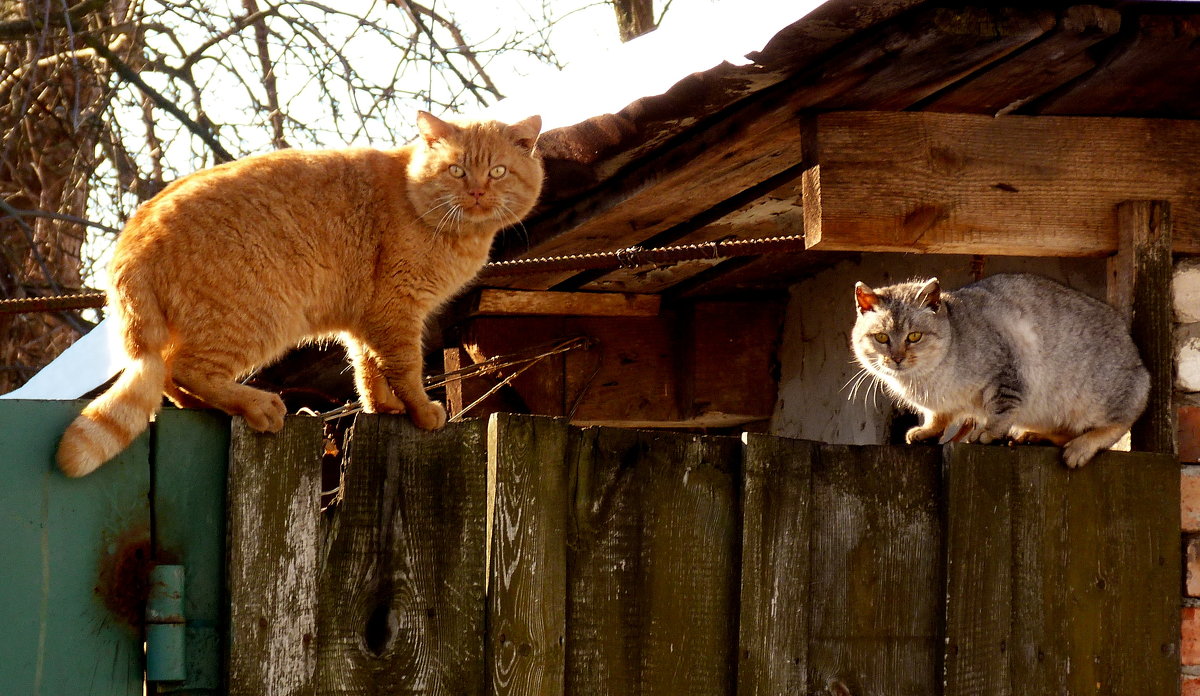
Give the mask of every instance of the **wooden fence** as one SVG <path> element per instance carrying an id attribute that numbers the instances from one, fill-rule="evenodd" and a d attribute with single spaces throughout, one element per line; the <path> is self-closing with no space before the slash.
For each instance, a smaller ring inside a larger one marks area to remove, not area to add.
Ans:
<path id="1" fill-rule="evenodd" d="M 1167 455 L 1108 453 L 1078 472 L 1063 468 L 1054 449 L 983 447 L 845 447 L 753 435 L 737 438 L 569 426 L 554 419 L 497 414 L 488 422 L 456 423 L 437 433 L 419 433 L 400 417 L 359 416 L 348 436 L 339 503 L 320 511 L 320 422 L 294 417 L 279 436 L 265 436 L 234 426 L 229 485 L 230 694 L 246 694 L 795 695 L 1179 694 L 1179 466 Z"/>

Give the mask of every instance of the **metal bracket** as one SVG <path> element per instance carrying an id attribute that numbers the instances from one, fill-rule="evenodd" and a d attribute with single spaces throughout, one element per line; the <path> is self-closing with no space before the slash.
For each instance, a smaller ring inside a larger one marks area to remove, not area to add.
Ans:
<path id="1" fill-rule="evenodd" d="M 181 565 L 158 565 L 150 570 L 150 589 L 146 606 L 146 681 L 182 681 L 186 679 L 186 621 L 184 605 L 185 567 Z"/>

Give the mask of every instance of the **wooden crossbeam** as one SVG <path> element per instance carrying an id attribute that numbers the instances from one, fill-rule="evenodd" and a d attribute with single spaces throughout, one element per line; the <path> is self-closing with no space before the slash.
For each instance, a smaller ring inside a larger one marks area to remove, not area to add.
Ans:
<path id="1" fill-rule="evenodd" d="M 802 178 L 806 241 L 809 249 L 1075 257 L 1111 255 L 1118 249 L 1115 206 L 1128 199 L 1170 201 L 1174 220 L 1174 251 L 1200 253 L 1200 200 L 1195 153 L 1200 152 L 1200 123 L 1188 121 L 1060 117 L 984 116 L 914 112 L 840 112 L 815 117 L 811 167 Z"/>
<path id="2" fill-rule="evenodd" d="M 570 316 L 650 317 L 658 314 L 661 300 L 658 295 L 641 295 L 626 293 L 563 292 L 508 290 L 487 288 L 480 290 L 471 315 Z"/>

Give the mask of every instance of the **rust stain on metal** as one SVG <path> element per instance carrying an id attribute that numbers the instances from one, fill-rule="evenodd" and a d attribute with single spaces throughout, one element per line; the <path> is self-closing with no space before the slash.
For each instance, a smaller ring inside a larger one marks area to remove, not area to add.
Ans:
<path id="1" fill-rule="evenodd" d="M 143 524 L 121 531 L 116 536 L 104 535 L 98 566 L 97 581 L 94 591 L 97 597 L 120 623 L 136 631 L 141 629 L 145 622 L 145 607 L 150 588 L 149 571 L 155 564 L 172 562 L 161 553 L 156 558 L 152 548 L 149 529 Z"/>

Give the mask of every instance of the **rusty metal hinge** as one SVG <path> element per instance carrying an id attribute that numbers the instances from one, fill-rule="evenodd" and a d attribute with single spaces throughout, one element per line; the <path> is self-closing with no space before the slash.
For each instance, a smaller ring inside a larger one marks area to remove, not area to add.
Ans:
<path id="1" fill-rule="evenodd" d="M 185 568 L 181 565 L 158 565 L 150 570 L 150 589 L 146 606 L 146 681 L 182 681 L 186 679 L 186 621 L 184 603 Z"/>

